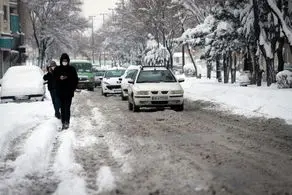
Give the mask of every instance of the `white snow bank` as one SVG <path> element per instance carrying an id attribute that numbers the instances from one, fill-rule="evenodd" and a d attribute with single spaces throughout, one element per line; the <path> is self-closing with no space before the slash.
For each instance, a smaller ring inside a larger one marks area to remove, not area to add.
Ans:
<path id="1" fill-rule="evenodd" d="M 98 195 L 99 193 L 110 192 L 117 188 L 116 187 L 115 180 L 111 170 L 110 167 L 106 166 L 102 166 L 104 167 L 101 167 L 97 174 L 97 177 L 96 184 L 98 187 Z"/>
<path id="2" fill-rule="evenodd" d="M 187 78 L 185 83 L 182 84 L 185 91 L 185 97 L 192 100 L 202 100 L 209 101 L 221 104 L 221 108 L 229 110 L 236 114 L 241 114 L 246 116 L 255 117 L 280 118 L 285 119 L 288 123 L 292 124 L 292 89 L 278 89 L 276 85 L 274 85 L 271 87 L 255 87 L 257 86 L 241 87 L 236 84 L 225 84 L 219 83 L 215 80 Z"/>
<path id="3" fill-rule="evenodd" d="M 82 170 L 81 166 L 75 162 L 74 149 L 74 145 L 76 141 L 75 133 L 72 131 L 68 130 L 68 131 L 61 132 L 63 133 L 59 136 L 60 141 L 61 139 L 61 144 L 57 153 L 54 165 L 53 167 L 55 172 L 61 181 L 55 193 L 53 194 L 58 195 L 72 194 L 77 195 L 86 195 L 86 185 L 85 180 L 78 176 Z"/>
<path id="4" fill-rule="evenodd" d="M 14 103 L 4 104 L 0 104 L 0 125 L 1 123 L 0 132 L 0 160 L 4 158 L 7 154 L 11 142 L 18 137 L 28 132 L 32 129 L 37 126 L 45 120 L 53 116 L 54 110 L 53 112 L 53 107 L 50 101 L 43 101 L 45 102 L 21 103 L 20 104 Z"/>

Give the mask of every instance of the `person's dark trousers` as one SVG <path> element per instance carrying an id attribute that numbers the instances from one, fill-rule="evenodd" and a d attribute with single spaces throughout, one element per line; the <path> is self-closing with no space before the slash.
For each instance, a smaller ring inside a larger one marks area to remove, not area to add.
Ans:
<path id="1" fill-rule="evenodd" d="M 60 117 L 60 112 L 61 104 L 59 98 L 56 93 L 56 89 L 51 89 L 50 91 L 51 97 L 55 112 L 55 115 L 56 117 Z"/>
<path id="2" fill-rule="evenodd" d="M 72 97 L 68 97 L 70 98 L 63 98 L 59 99 L 61 100 L 61 119 L 63 124 L 67 123 L 68 125 L 70 122 L 70 110 L 72 101 Z"/>

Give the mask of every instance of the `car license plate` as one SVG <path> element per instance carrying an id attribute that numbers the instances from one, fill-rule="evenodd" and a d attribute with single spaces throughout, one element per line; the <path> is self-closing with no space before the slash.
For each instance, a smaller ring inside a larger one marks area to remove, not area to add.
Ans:
<path id="1" fill-rule="evenodd" d="M 152 97 L 152 100 L 155 101 L 164 101 L 168 100 L 168 97 L 166 96 L 156 96 Z"/>
<path id="2" fill-rule="evenodd" d="M 15 99 L 18 100 L 28 100 L 29 98 L 29 96 L 16 96 Z"/>

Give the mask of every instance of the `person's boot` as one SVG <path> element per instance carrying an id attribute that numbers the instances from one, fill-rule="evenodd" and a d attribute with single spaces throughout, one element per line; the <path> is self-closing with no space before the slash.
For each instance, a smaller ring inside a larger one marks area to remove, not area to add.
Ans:
<path id="1" fill-rule="evenodd" d="M 66 122 L 64 124 L 63 122 L 62 130 L 68 129 L 69 128 L 69 124 L 70 123 Z"/>
<path id="2" fill-rule="evenodd" d="M 57 119 L 61 119 L 61 115 L 58 111 L 57 113 L 56 111 L 55 116 Z"/>

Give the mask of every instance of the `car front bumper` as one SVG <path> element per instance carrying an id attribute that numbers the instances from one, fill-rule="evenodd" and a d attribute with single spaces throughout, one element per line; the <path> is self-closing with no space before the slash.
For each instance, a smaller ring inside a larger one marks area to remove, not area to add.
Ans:
<path id="1" fill-rule="evenodd" d="M 134 102 L 136 106 L 145 107 L 164 107 L 173 106 L 182 105 L 184 101 L 183 96 L 184 95 L 171 95 L 167 96 L 163 96 L 159 97 L 153 96 L 134 96 Z"/>
<path id="2" fill-rule="evenodd" d="M 94 88 L 95 87 L 95 83 L 93 82 L 83 81 L 79 81 L 77 87 L 77 89 L 85 89 Z"/>
<path id="3" fill-rule="evenodd" d="M 30 95 L 14 96 L 2 96 L 0 99 L 1 99 L 1 103 L 16 102 L 20 102 L 37 101 L 42 101 L 45 97 L 45 95 L 43 94 L 38 94 L 34 95 Z"/>
<path id="4" fill-rule="evenodd" d="M 122 90 L 120 85 L 105 85 L 107 86 L 103 86 L 103 93 L 110 94 L 121 94 Z"/>

